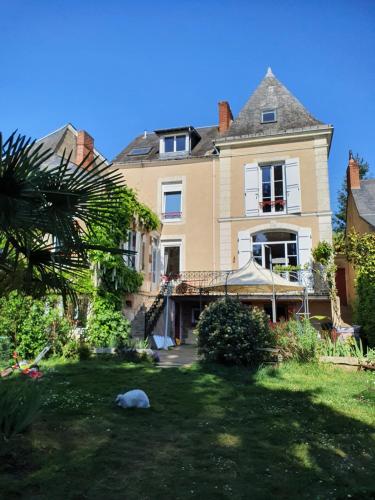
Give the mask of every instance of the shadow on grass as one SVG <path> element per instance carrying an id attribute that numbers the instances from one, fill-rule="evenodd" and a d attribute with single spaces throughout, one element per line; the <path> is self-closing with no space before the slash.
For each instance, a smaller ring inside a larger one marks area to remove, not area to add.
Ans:
<path id="1" fill-rule="evenodd" d="M 324 388 L 304 389 L 304 385 L 292 389 L 285 383 L 282 370 L 264 370 L 260 372 L 209 365 L 198 365 L 185 369 L 160 369 L 148 366 L 90 362 L 60 365 L 40 383 L 45 402 L 43 416 L 28 435 L 19 438 L 9 447 L 3 447 L 0 471 L 0 486 L 7 498 L 72 498 L 150 499 L 223 498 L 348 498 L 374 498 L 375 492 L 371 458 L 373 447 L 371 435 L 375 428 L 334 410 L 337 402 L 317 403 L 317 397 Z M 113 401 L 117 393 L 139 387 L 148 393 L 152 406 L 150 410 L 123 410 L 115 407 Z M 360 403 L 353 398 L 353 406 Z"/>

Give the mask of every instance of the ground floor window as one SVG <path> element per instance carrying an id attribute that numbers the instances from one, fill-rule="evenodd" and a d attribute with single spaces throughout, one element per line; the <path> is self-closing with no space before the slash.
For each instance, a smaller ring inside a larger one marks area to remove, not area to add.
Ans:
<path id="1" fill-rule="evenodd" d="M 271 269 L 276 265 L 281 265 L 298 266 L 297 236 L 296 233 L 280 231 L 269 231 L 267 232 L 259 232 L 252 235 L 252 250 L 255 261 L 263 267 Z"/>

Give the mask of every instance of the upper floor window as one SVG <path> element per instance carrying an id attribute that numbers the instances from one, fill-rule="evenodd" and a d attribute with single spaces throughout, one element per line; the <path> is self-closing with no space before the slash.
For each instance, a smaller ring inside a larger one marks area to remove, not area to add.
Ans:
<path id="1" fill-rule="evenodd" d="M 182 183 L 167 183 L 162 185 L 162 218 L 164 221 L 173 220 L 175 221 L 181 219 L 182 213 Z"/>
<path id="2" fill-rule="evenodd" d="M 286 203 L 285 198 L 285 191 L 284 168 L 283 164 L 273 165 L 263 166 L 260 168 L 261 178 L 260 208 L 263 213 L 276 212 L 284 212 Z"/>
<path id="3" fill-rule="evenodd" d="M 179 135 L 167 136 L 162 139 L 164 146 L 164 151 L 161 151 L 166 154 L 171 153 L 179 153 L 188 151 L 188 136 L 184 134 L 183 135 Z"/>
<path id="4" fill-rule="evenodd" d="M 286 213 L 301 213 L 302 209 L 301 204 L 301 191 L 300 168 L 299 158 L 289 158 L 282 161 L 270 161 L 269 165 L 266 163 L 260 164 L 256 163 L 244 164 L 244 171 L 245 203 L 245 212 L 247 217 L 263 215 L 266 216 L 277 214 L 282 215 Z"/>
<path id="5" fill-rule="evenodd" d="M 129 230 L 128 233 L 128 237 L 126 242 L 121 245 L 124 250 L 128 250 L 132 252 L 136 252 L 137 250 L 137 235 L 136 231 Z M 136 253 L 131 253 L 133 254 L 124 254 L 123 257 L 125 264 L 129 267 L 133 269 L 136 269 Z"/>
<path id="6" fill-rule="evenodd" d="M 261 122 L 264 123 L 268 123 L 277 122 L 276 111 L 275 109 L 273 110 L 266 110 L 261 113 Z"/>

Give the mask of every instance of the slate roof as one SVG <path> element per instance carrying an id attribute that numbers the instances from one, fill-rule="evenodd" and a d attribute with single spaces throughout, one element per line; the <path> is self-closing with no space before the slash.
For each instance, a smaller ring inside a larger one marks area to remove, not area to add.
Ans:
<path id="1" fill-rule="evenodd" d="M 41 138 L 36 141 L 36 145 L 39 145 L 39 143 L 43 143 L 43 149 L 50 149 L 55 152 L 58 148 L 62 141 L 65 135 L 68 128 L 69 124 L 67 124 L 59 129 Z"/>
<path id="2" fill-rule="evenodd" d="M 252 135 L 270 135 L 284 132 L 288 130 L 309 128 L 322 126 L 324 124 L 312 116 L 304 107 L 290 92 L 273 74 L 269 67 L 266 75 L 261 82 L 233 122 L 225 135 L 225 138 Z M 271 110 L 276 110 L 277 117 L 277 121 L 272 123 L 261 123 L 261 115 L 262 111 Z"/>
<path id="3" fill-rule="evenodd" d="M 137 137 L 122 151 L 114 158 L 113 162 L 127 163 L 131 163 L 143 161 L 159 160 L 159 136 L 154 132 L 148 132 L 145 138 L 144 134 Z M 198 132 L 200 139 L 190 153 L 189 157 L 196 158 L 209 155 L 214 153 L 213 141 L 218 138 L 219 135 L 218 126 L 209 126 L 207 127 L 197 127 L 194 129 Z M 146 147 L 151 147 L 150 151 L 147 155 L 135 156 L 129 155 L 132 149 L 137 148 L 143 148 Z M 175 160 L 177 158 L 173 157 L 169 159 L 162 159 L 165 161 Z M 179 127 L 177 130 L 183 128 Z M 158 131 L 159 134 L 162 131 Z"/>
<path id="4" fill-rule="evenodd" d="M 359 214 L 364 220 L 375 228 L 375 179 L 369 179 L 365 180 L 360 180 L 360 189 L 352 189 L 352 194 Z"/>
<path id="5" fill-rule="evenodd" d="M 56 154 L 53 156 L 57 156 L 60 148 L 64 143 L 64 140 L 69 131 L 76 137 L 77 133 L 77 130 L 72 124 L 68 123 L 59 129 L 37 140 L 35 146 L 38 146 L 41 142 L 43 145 L 43 150 L 49 149 Z M 94 155 L 99 157 L 99 161 L 104 161 L 108 163 L 104 156 L 94 147 Z M 70 153 L 69 147 L 66 147 L 66 154 Z"/>
<path id="6" fill-rule="evenodd" d="M 304 107 L 274 75 L 269 67 L 266 75 L 233 122 L 225 134 L 220 134 L 217 126 L 195 128 L 201 138 L 193 148 L 188 157 L 201 157 L 216 154 L 215 143 L 219 145 L 224 142 L 234 138 L 238 139 L 260 135 L 268 136 L 298 130 L 325 129 L 329 126 L 314 118 Z M 114 158 L 113 163 L 138 163 L 144 161 L 160 160 L 159 153 L 159 135 L 168 131 L 188 130 L 189 126 L 160 130 L 136 137 L 133 141 Z M 277 121 L 273 123 L 261 123 L 261 111 L 276 109 Z M 145 155 L 133 156 L 129 154 L 133 148 L 148 148 L 152 149 Z M 179 159 L 175 157 L 164 158 L 162 162 Z M 187 156 L 180 155 L 185 160 Z"/>

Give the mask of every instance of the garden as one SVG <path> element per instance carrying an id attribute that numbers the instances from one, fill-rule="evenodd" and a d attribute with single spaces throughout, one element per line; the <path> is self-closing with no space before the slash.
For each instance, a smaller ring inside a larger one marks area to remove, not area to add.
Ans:
<path id="1" fill-rule="evenodd" d="M 0 487 L 3 498 L 47 499 L 54 498 L 125 498 L 129 499 L 244 498 L 371 498 L 375 492 L 373 470 L 375 405 L 374 378 L 369 372 L 345 372 L 329 366 L 314 364 L 285 363 L 280 368 L 266 367 L 256 370 L 205 363 L 186 368 L 161 369 L 153 366 L 107 360 L 67 361 L 48 360 L 43 365 L 44 377 L 35 384 L 14 376 L 1 383 L 3 388 L 12 388 L 14 398 L 19 397 L 16 389 L 31 390 L 34 401 L 39 398 L 38 414 L 28 431 L 0 441 Z M 115 406 L 114 399 L 117 393 L 137 387 L 146 390 L 152 407 L 146 410 L 125 410 Z"/>

